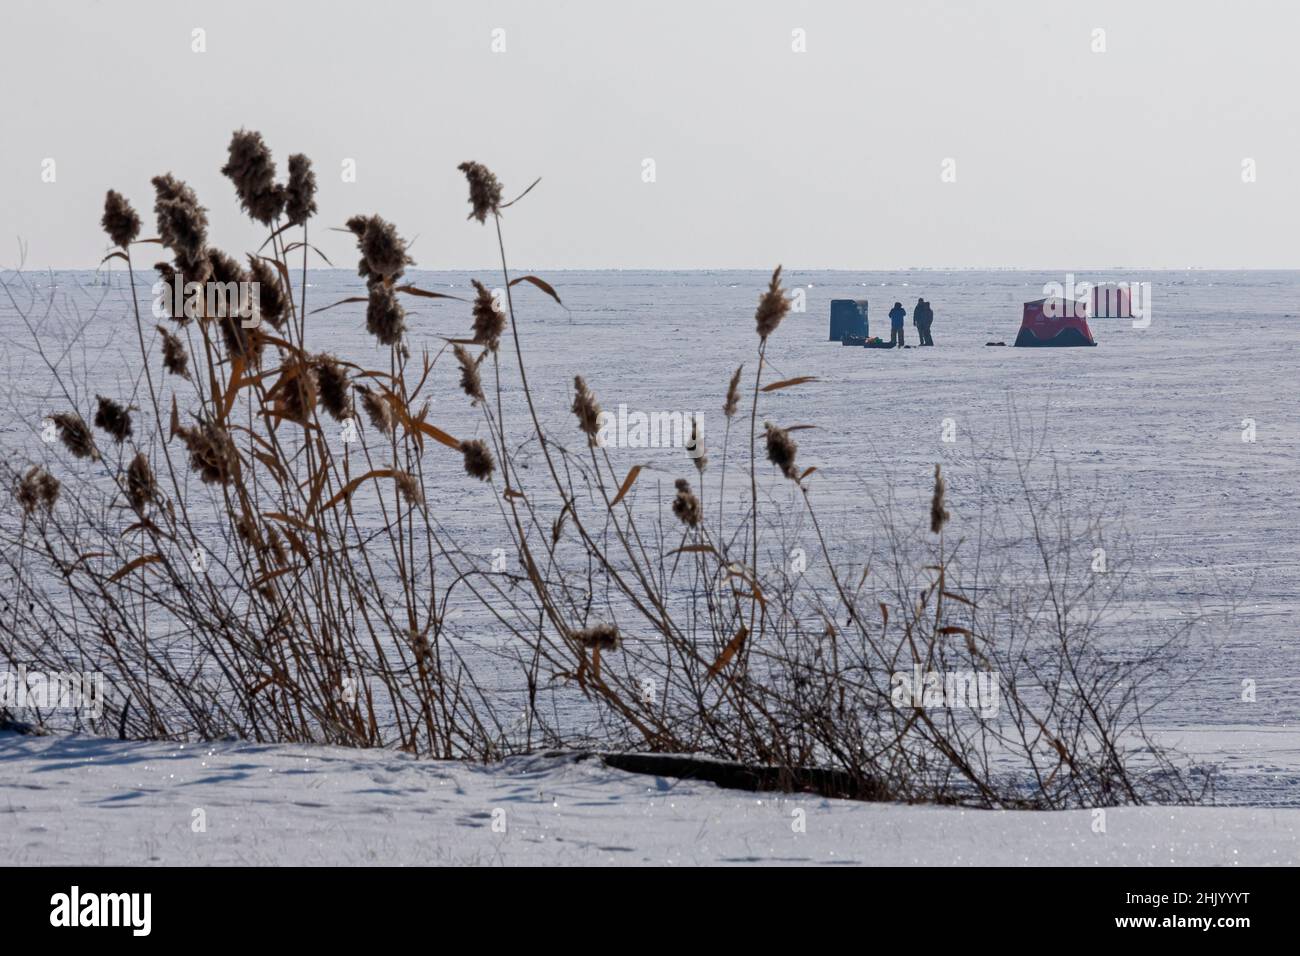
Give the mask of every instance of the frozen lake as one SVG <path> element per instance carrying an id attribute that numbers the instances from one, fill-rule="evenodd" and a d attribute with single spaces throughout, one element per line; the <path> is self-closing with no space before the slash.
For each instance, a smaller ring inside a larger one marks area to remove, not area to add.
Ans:
<path id="1" fill-rule="evenodd" d="M 1023 302 L 1043 297 L 1043 283 L 1065 281 L 1065 273 L 971 272 L 852 273 L 793 270 L 785 275 L 787 289 L 803 288 L 807 311 L 789 316 L 769 345 L 769 378 L 816 375 L 818 383 L 766 395 L 759 419 L 818 426 L 798 434 L 800 464 L 819 468 L 810 482 L 814 502 L 834 517 L 837 548 L 848 554 L 873 532 L 870 502 L 893 490 L 903 508 L 926 508 L 934 463 L 942 462 L 957 523 L 975 493 L 973 445 L 1005 449 L 1010 408 L 1047 422 L 1048 448 L 1082 493 L 1109 503 L 1149 560 L 1143 571 L 1150 604 L 1133 613 L 1163 615 L 1241 601 L 1231 628 L 1193 643 L 1175 667 L 1189 683 L 1157 716 L 1162 727 L 1286 729 L 1300 718 L 1299 527 L 1300 410 L 1294 398 L 1300 359 L 1300 273 L 1200 271 L 1087 275 L 1080 279 L 1151 282 L 1152 323 L 1140 331 L 1123 319 L 1092 319 L 1097 349 L 990 349 L 988 341 L 1014 342 Z M 752 311 L 768 276 L 763 272 L 618 272 L 546 272 L 568 310 L 529 286 L 516 287 L 516 304 L 530 376 L 546 423 L 560 434 L 577 436 L 569 410 L 573 375 L 583 374 L 606 409 L 701 412 L 712 459 L 721 450 L 721 405 L 731 371 L 743 360 L 751 382 L 756 348 Z M 136 388 L 139 365 L 124 276 L 98 286 L 89 272 L 26 275 L 40 303 L 54 303 L 58 316 L 35 317 L 46 352 L 61 352 L 74 325 L 85 331 L 66 357 L 85 372 L 89 390 L 127 399 Z M 6 414 L 0 418 L 0 443 L 10 452 L 41 459 L 36 431 L 44 414 L 66 407 L 6 297 L 0 299 Z M 843 348 L 826 340 L 831 298 L 869 299 L 872 333 L 888 336 L 886 313 L 896 299 L 910 310 L 919 295 L 933 303 L 935 348 L 896 352 Z M 465 479 L 458 455 L 446 455 L 445 485 L 429 496 L 447 527 L 481 541 L 485 553 L 507 544 L 487 488 Z M 365 332 L 362 303 L 310 317 L 314 346 L 363 365 L 380 361 L 381 350 Z M 439 336 L 463 337 L 470 324 L 467 304 L 416 300 L 408 322 L 412 350 L 440 348 Z M 456 387 L 456 370 L 448 355 L 436 368 L 432 422 L 463 439 L 483 427 Z M 681 449 L 620 449 L 614 457 L 625 466 L 648 462 L 666 500 L 674 477 L 694 473 Z M 350 270 L 310 272 L 309 310 L 365 291 Z M 407 278 L 423 288 L 468 295 L 469 274 L 413 270 Z M 1242 701 L 1242 680 L 1255 681 L 1256 701 Z M 151 274 L 137 280 L 146 308 Z M 487 271 L 474 275 L 490 287 L 501 284 Z M 637 493 L 650 496 L 654 487 L 644 475 Z M 945 418 L 958 441 L 942 441 Z M 424 454 L 431 459 L 447 451 L 433 444 Z M 1295 793 L 1291 776 L 1277 786 Z M 1242 440 L 1252 422 L 1255 441 Z"/>

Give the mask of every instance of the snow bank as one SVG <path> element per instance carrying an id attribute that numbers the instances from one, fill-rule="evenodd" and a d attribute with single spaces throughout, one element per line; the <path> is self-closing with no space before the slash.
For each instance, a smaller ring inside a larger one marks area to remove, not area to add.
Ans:
<path id="1" fill-rule="evenodd" d="M 866 803 L 722 790 L 708 784 L 621 773 L 590 759 L 525 756 L 487 767 L 419 760 L 394 752 L 227 742 L 183 746 L 70 736 L 28 737 L 0 732 L 0 855 L 11 864 L 289 864 L 324 865 L 515 864 L 538 865 L 854 864 L 877 865 L 1295 865 L 1300 862 L 1300 809 L 1229 807 L 1111 809 L 1100 818 L 1092 812 L 996 812 Z"/>

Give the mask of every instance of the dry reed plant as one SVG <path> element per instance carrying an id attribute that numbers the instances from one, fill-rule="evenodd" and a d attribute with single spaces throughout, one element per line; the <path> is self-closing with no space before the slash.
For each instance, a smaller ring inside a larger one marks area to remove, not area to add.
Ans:
<path id="1" fill-rule="evenodd" d="M 170 254 L 159 275 L 207 284 L 253 279 L 261 285 L 255 328 L 201 309 L 156 326 L 133 312 L 144 385 L 134 410 L 126 397 L 99 397 L 93 434 L 56 359 L 41 352 L 68 401 L 49 413 L 71 461 L 9 465 L 14 507 L 4 522 L 5 607 L 0 617 L 0 661 L 107 673 L 110 700 L 100 731 L 170 739 L 238 737 L 400 748 L 430 757 L 487 759 L 546 746 L 695 753 L 771 769 L 787 786 L 831 787 L 837 795 L 1047 808 L 1194 797 L 1193 788 L 1143 731 L 1147 688 L 1170 644 L 1118 665 L 1097 645 L 1096 632 L 1122 578 L 1081 579 L 1068 564 L 1078 543 L 1060 501 L 1024 488 L 1027 512 L 1044 519 L 1032 544 L 1047 574 L 998 563 L 992 524 L 949 544 L 948 495 L 937 466 L 928 524 L 895 524 L 896 509 L 875 510 L 886 547 L 860 573 L 843 567 L 824 535 L 792 432 L 805 426 L 757 425 L 765 395 L 814 382 L 810 376 L 771 381 L 766 359 L 790 305 L 777 267 L 759 298 L 749 414 L 748 507 L 730 529 L 724 501 L 732 420 L 742 412 L 742 363 L 719 389 L 726 426 L 717 478 L 703 453 L 694 461 L 698 484 L 676 477 L 671 495 L 645 505 L 642 469 L 621 464 L 598 440 L 599 396 L 576 369 L 570 435 L 543 430 L 521 345 L 514 291 L 525 283 L 560 301 L 548 282 L 509 270 L 501 221 L 510 203 L 498 178 L 481 163 L 464 162 L 472 220 L 489 228 L 500 257 L 502 303 L 478 280 L 448 370 L 411 338 L 404 302 L 453 298 L 402 282 L 412 258 L 397 226 L 373 214 L 346 222 L 357 243 L 365 325 L 386 358 L 369 369 L 309 343 L 306 273 L 317 185 L 308 158 L 291 155 L 284 183 L 260 134 L 234 133 L 225 167 L 242 210 L 268 231 L 265 243 L 242 264 L 209 245 L 207 213 L 190 187 L 169 174 L 154 178 L 157 239 L 139 239 L 140 219 L 121 193 L 108 192 L 102 224 L 133 281 L 140 242 L 159 242 Z M 465 480 L 489 486 L 514 554 L 507 569 L 490 567 L 443 526 L 424 479 L 433 455 L 450 456 Z M 920 669 L 993 673 L 1002 704 L 997 718 L 894 700 L 894 675 Z M 471 660 L 448 622 L 457 608 L 473 609 L 505 643 L 504 660 Z M 436 386 L 476 409 L 483 437 L 456 439 L 428 417 Z M 785 523 L 796 516 L 814 529 L 823 577 L 788 572 Z M 527 681 L 522 696 L 495 692 L 485 667 L 518 666 Z M 771 506 L 759 493 L 759 473 L 786 478 L 791 503 Z M 503 362 L 523 387 L 517 408 L 504 402 Z M 340 421 L 360 426 L 355 444 L 327 440 Z M 542 466 L 525 469 L 519 449 L 532 442 Z M 705 487 L 718 491 L 716 521 L 705 517 Z M 1042 586 L 1038 601 L 1025 601 L 1022 583 Z"/>

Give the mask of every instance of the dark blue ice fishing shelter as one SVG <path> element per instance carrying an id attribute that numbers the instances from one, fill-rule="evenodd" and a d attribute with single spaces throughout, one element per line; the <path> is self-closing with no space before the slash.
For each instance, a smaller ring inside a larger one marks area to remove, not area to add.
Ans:
<path id="1" fill-rule="evenodd" d="M 868 335 L 868 301 L 864 300 L 835 299 L 831 301 L 830 331 L 829 340 L 842 342 L 847 335 L 865 339 Z"/>

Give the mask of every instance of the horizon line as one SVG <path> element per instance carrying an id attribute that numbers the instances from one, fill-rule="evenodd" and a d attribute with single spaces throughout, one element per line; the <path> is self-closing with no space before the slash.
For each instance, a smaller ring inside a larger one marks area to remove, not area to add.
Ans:
<path id="1" fill-rule="evenodd" d="M 800 272 L 827 272 L 861 274 L 913 272 L 1015 272 L 1064 274 L 1108 271 L 1115 272 L 1300 272 L 1300 266 L 1260 266 L 1240 267 L 1195 265 L 1189 266 L 1146 266 L 1122 265 L 1057 267 L 1016 265 L 1012 266 L 923 266 L 860 268 L 837 266 L 781 266 L 785 274 Z M 529 266 L 511 268 L 513 274 L 537 272 L 749 272 L 770 274 L 772 266 L 568 266 L 564 267 Z M 116 269 L 110 264 L 91 266 L 31 267 L 17 268 L 0 264 L 0 271 L 29 273 L 50 271 L 99 272 L 126 272 L 125 268 Z M 501 271 L 498 264 L 476 267 L 469 266 L 409 267 L 408 272 L 481 273 Z M 308 272 L 338 272 L 355 273 L 355 268 L 335 266 L 310 266 Z M 153 272 L 153 266 L 137 269 L 142 276 Z"/>

